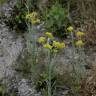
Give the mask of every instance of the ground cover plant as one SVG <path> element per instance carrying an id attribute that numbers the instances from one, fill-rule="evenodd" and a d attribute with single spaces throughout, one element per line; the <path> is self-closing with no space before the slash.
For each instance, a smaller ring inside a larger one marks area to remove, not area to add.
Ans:
<path id="1" fill-rule="evenodd" d="M 95 82 L 94 78 L 96 75 L 92 76 L 92 78 L 88 77 L 90 74 L 88 73 L 92 66 L 91 67 L 87 64 L 87 60 L 86 49 L 91 48 L 89 47 L 93 48 L 93 46 L 94 38 L 93 33 L 95 34 L 94 30 L 89 32 L 86 28 L 84 20 L 87 22 L 86 17 L 87 12 L 84 16 L 83 18 L 82 16 L 83 12 L 79 13 L 81 9 L 78 8 L 78 1 L 83 7 L 82 3 L 86 5 L 82 0 L 81 1 L 63 0 L 40 0 L 17 0 L 17 1 L 11 12 L 9 17 L 4 16 L 5 20 L 4 21 L 7 26 L 13 30 L 16 30 L 17 33 L 20 32 L 25 35 L 24 36 L 26 46 L 26 50 L 24 50 L 25 53 L 23 58 L 18 57 L 18 61 L 16 66 L 12 66 L 14 70 L 22 73 L 22 77 L 27 79 L 34 85 L 37 92 L 40 92 L 41 96 L 95 96 L 94 88 L 95 88 L 93 83 L 91 83 L 90 85 L 90 80 L 92 80 Z M 0 94 L 4 94 L 4 93 L 2 89 L 4 88 L 0 84 Z M 96 74 L 95 71 L 91 70 L 92 71 L 91 75 Z M 74 17 L 75 11 L 79 14 L 75 16 Z M 91 91 L 89 87 L 93 84 L 92 89 Z M 88 26 L 92 26 L 89 29 L 93 26 L 88 22 Z M 13 92 L 12 94 L 18 95 Z M 83 10 L 87 8 L 85 6 Z M 89 81 L 86 80 L 89 79 Z M 91 34 L 90 36 L 88 35 Z"/>
<path id="2" fill-rule="evenodd" d="M 31 51 L 32 57 L 32 68 L 33 73 L 37 74 L 36 73 L 36 69 L 35 69 L 37 64 L 36 59 L 38 62 L 37 58 L 38 54 L 38 49 L 37 42 L 41 44 L 40 45 L 44 51 L 45 48 L 46 54 L 46 63 L 48 63 L 45 68 L 46 68 L 42 75 L 40 74 L 39 73 L 40 77 L 39 79 L 42 81 L 38 81 L 37 85 L 39 85 L 37 86 L 42 88 L 40 89 L 39 89 L 43 95 L 49 96 L 53 96 L 55 94 L 53 89 L 52 91 L 52 89 L 54 82 L 54 81 L 56 81 L 56 76 L 55 79 L 55 80 L 53 78 L 54 76 L 52 73 L 55 73 L 51 71 L 55 68 L 53 67 L 54 65 L 54 60 L 55 62 L 54 57 L 55 59 L 58 53 L 61 49 L 66 48 L 66 45 L 68 48 L 68 45 L 65 44 L 64 41 L 59 41 L 55 40 L 55 38 L 51 32 L 45 32 L 45 36 L 40 37 L 39 39 L 37 38 L 36 37 L 36 33 L 37 33 L 33 26 L 35 25 L 35 26 L 39 24 L 41 21 L 38 16 L 38 13 L 36 12 L 31 12 L 33 13 L 28 13 L 26 16 L 26 18 L 28 22 L 28 30 L 29 34 L 28 38 L 28 42 L 27 42 L 30 53 Z M 82 39 L 83 36 L 85 36 L 85 33 L 80 31 L 79 31 L 75 33 L 74 32 L 74 28 L 71 26 L 70 26 L 66 29 L 70 37 L 71 41 L 71 43 L 70 41 L 73 50 L 72 57 L 74 61 L 72 61 L 72 69 L 73 77 L 76 79 L 77 80 L 73 82 L 76 83 L 76 85 L 77 89 L 73 88 L 71 90 L 73 95 L 76 94 L 79 96 L 79 91 L 80 85 L 77 85 L 79 84 L 80 78 L 82 78 L 82 73 L 76 70 L 78 69 L 74 67 L 77 66 L 79 67 L 83 65 L 77 65 L 79 64 L 75 61 L 74 57 L 75 59 L 75 53 L 76 49 L 74 48 L 78 48 L 81 49 L 84 44 L 85 44 Z M 76 38 L 74 38 L 74 35 L 76 35 Z M 77 75 L 76 76 L 76 78 L 73 76 Z M 81 69 L 82 71 L 84 68 L 82 70 L 82 66 Z M 81 76 L 79 77 L 77 77 L 77 76 Z M 31 40 L 31 45 L 30 43 Z M 76 39 L 77 37 L 77 41 Z M 53 82 L 52 80 L 53 80 L 54 80 Z M 43 90 L 43 94 L 42 92 Z M 43 79 L 40 79 L 41 78 Z M 74 84 L 73 85 L 74 87 Z"/>

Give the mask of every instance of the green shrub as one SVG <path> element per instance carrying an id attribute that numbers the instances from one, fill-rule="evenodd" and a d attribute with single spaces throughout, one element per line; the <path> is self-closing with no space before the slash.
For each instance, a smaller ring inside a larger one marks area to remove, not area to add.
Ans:
<path id="1" fill-rule="evenodd" d="M 50 31 L 51 32 L 52 32 L 56 35 L 54 36 L 63 37 L 67 36 L 65 35 L 66 31 L 65 28 L 68 22 L 69 22 L 67 16 L 67 12 L 68 14 L 66 7 L 64 7 L 61 3 L 63 2 L 57 2 L 58 0 L 56 2 L 50 1 L 48 1 L 52 4 L 50 6 L 48 5 L 45 6 L 45 9 L 44 7 L 42 12 L 42 10 L 40 10 L 38 2 L 39 2 L 39 0 L 35 1 L 37 0 L 28 0 L 26 3 L 26 0 L 19 0 L 21 1 L 17 1 L 17 2 L 13 8 L 14 9 L 10 12 L 11 14 L 11 16 L 7 17 L 6 16 L 5 22 L 7 26 L 8 24 L 9 28 L 14 29 L 20 32 L 25 32 L 27 29 L 26 19 L 25 17 L 26 13 L 31 12 L 35 10 L 36 11 L 38 11 L 41 16 L 41 20 L 45 20 L 43 21 L 47 24 L 45 24 L 45 29 Z"/>
<path id="2" fill-rule="evenodd" d="M 67 14 L 67 10 L 60 5 L 60 4 L 57 3 L 53 5 L 52 6 L 48 11 L 45 18 L 46 18 L 45 23 L 46 23 L 45 26 L 46 30 L 50 30 L 49 31 L 54 33 L 54 35 L 60 37 L 64 37 L 66 32 L 65 29 L 65 27 L 68 22 Z"/>

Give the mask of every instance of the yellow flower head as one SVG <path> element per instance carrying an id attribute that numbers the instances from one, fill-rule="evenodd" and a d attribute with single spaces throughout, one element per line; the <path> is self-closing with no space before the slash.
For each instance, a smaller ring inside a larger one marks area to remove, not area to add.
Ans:
<path id="1" fill-rule="evenodd" d="M 79 30 L 76 34 L 77 37 L 80 37 L 85 35 L 85 33 L 80 31 Z"/>
<path id="2" fill-rule="evenodd" d="M 31 19 L 31 23 L 34 24 L 40 23 L 40 19 Z"/>
<path id="3" fill-rule="evenodd" d="M 72 32 L 73 31 L 73 27 L 71 26 L 70 25 L 67 29 L 68 32 Z"/>
<path id="4" fill-rule="evenodd" d="M 47 38 L 54 39 L 53 35 L 51 34 L 53 33 L 48 32 L 44 33 L 49 37 Z"/>
<path id="5" fill-rule="evenodd" d="M 34 11 L 34 12 L 31 13 L 31 16 L 34 17 L 38 16 L 38 13 Z"/>
<path id="6" fill-rule="evenodd" d="M 26 19 L 28 20 L 33 24 L 35 24 L 40 23 L 40 19 L 37 18 L 38 14 L 37 12 L 34 12 L 30 13 L 26 15 Z"/>
<path id="7" fill-rule="evenodd" d="M 30 13 L 26 15 L 26 19 L 30 19 L 29 20 L 33 18 L 36 18 L 37 14 L 38 16 L 37 12 L 33 12 L 31 13 Z"/>
<path id="8" fill-rule="evenodd" d="M 26 17 L 26 19 L 29 19 L 30 18 L 30 14 L 27 14 Z"/>
<path id="9" fill-rule="evenodd" d="M 44 37 L 40 37 L 38 40 L 39 43 L 45 43 L 46 42 L 46 38 Z"/>
<path id="10" fill-rule="evenodd" d="M 52 49 L 52 46 L 51 45 L 47 43 L 46 45 L 45 43 L 43 47 L 47 49 Z"/>
<path id="11" fill-rule="evenodd" d="M 57 48 L 58 49 L 66 48 L 65 47 L 65 43 L 61 43 L 57 41 L 53 41 L 53 46 Z"/>
<path id="12" fill-rule="evenodd" d="M 62 42 L 61 44 L 62 48 L 65 48 L 66 47 L 65 43 Z"/>
<path id="13" fill-rule="evenodd" d="M 79 40 L 75 43 L 77 44 L 75 45 L 80 47 L 84 45 L 84 42 L 81 40 Z"/>

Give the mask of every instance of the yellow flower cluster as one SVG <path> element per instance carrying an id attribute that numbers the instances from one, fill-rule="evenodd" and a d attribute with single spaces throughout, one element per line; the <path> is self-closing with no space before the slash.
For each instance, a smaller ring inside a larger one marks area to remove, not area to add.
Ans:
<path id="1" fill-rule="evenodd" d="M 78 40 L 77 42 L 76 40 L 76 46 L 80 46 L 78 47 L 84 46 L 84 42 L 82 40 Z"/>
<path id="2" fill-rule="evenodd" d="M 77 33 L 76 31 L 76 36 L 79 37 L 80 37 L 79 40 L 76 41 L 75 45 L 78 47 L 84 46 L 85 43 L 83 41 L 81 37 L 86 35 L 84 34 L 86 33 L 79 31 Z M 73 32 L 74 28 L 71 26 L 70 25 L 67 29 L 68 32 Z"/>
<path id="3" fill-rule="evenodd" d="M 67 29 L 68 32 L 72 32 L 73 31 L 73 27 L 71 26 L 70 25 Z"/>
<path id="4" fill-rule="evenodd" d="M 33 24 L 35 24 L 40 23 L 40 19 L 36 18 L 38 17 L 38 13 L 37 12 L 33 12 L 31 13 L 30 13 L 26 15 L 26 19 L 28 20 Z"/>
<path id="5" fill-rule="evenodd" d="M 85 35 L 85 33 L 80 31 L 79 30 L 76 34 L 77 37 L 80 37 Z"/>
<path id="6" fill-rule="evenodd" d="M 40 37 L 38 40 L 39 43 L 45 43 L 46 42 L 46 38 L 44 37 Z"/>
<path id="7" fill-rule="evenodd" d="M 48 38 L 53 39 L 54 39 L 54 36 L 51 34 L 53 33 L 47 32 L 45 33 Z"/>
<path id="8" fill-rule="evenodd" d="M 34 18 L 38 15 L 37 12 L 33 12 L 31 13 L 30 13 L 26 15 L 26 19 Z"/>
<path id="9" fill-rule="evenodd" d="M 52 49 L 52 46 L 48 43 L 47 43 L 42 46 L 47 49 Z"/>
<path id="10" fill-rule="evenodd" d="M 64 42 L 55 41 L 54 38 L 55 37 L 51 34 L 53 33 L 47 32 L 44 34 L 50 39 L 53 41 L 51 45 L 48 41 L 47 43 L 47 39 L 44 37 L 40 37 L 38 40 L 39 43 L 43 44 L 43 47 L 50 50 L 53 50 L 53 52 L 59 52 L 57 51 L 66 47 L 66 46 Z"/>
<path id="11" fill-rule="evenodd" d="M 43 44 L 43 47 L 54 51 L 54 52 L 58 52 L 58 50 L 63 49 L 63 48 L 66 48 L 66 46 L 64 42 L 60 42 L 55 40 L 54 36 L 53 36 L 53 34 L 49 32 L 47 32 L 45 33 L 45 37 L 41 37 L 38 40 L 39 43 Z M 80 39 L 75 42 L 75 44 L 77 47 L 81 47 L 84 46 L 85 43 L 83 41 L 81 38 L 79 38 Z M 84 32 L 78 31 L 76 34 L 77 37 L 81 37 L 84 36 L 85 34 Z M 73 27 L 72 26 L 69 26 L 67 29 L 68 30 L 68 32 L 72 32 L 73 31 Z M 51 44 L 49 42 L 47 42 L 47 38 L 49 38 L 52 41 Z M 46 37 L 48 37 L 46 38 Z"/>
<path id="12" fill-rule="evenodd" d="M 81 37 L 83 36 L 85 36 L 85 33 L 80 31 L 79 30 L 76 34 L 77 37 L 80 37 L 79 39 L 81 40 L 76 41 L 76 46 L 80 47 L 84 46 L 85 43 L 83 41 Z"/>
<path id="13" fill-rule="evenodd" d="M 61 42 L 63 43 L 61 43 L 57 41 L 53 41 L 53 46 L 57 48 L 58 49 L 66 48 L 65 47 L 65 43 Z"/>

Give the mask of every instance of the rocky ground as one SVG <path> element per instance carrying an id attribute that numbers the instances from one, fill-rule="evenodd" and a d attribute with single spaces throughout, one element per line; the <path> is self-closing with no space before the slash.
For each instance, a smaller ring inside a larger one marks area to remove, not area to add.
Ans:
<path id="1" fill-rule="evenodd" d="M 2 78 L 6 78 L 3 81 L 4 85 L 6 83 L 7 88 L 8 92 L 7 94 L 6 92 L 6 96 L 14 96 L 11 94 L 9 94 L 13 92 L 11 91 L 17 89 L 15 90 L 19 90 L 18 91 L 16 96 L 18 95 L 19 96 L 40 96 L 40 94 L 37 94 L 35 88 L 34 90 L 34 85 L 33 88 L 30 87 L 28 83 L 28 80 L 27 80 L 22 77 L 21 76 L 20 74 L 16 73 L 16 71 L 12 69 L 13 63 L 14 65 L 18 57 L 22 52 L 24 48 L 25 45 L 24 38 L 22 38 L 22 35 L 15 34 L 17 33 L 14 31 L 9 30 L 7 26 L 4 24 L 2 19 L 0 19 L 0 81 Z M 10 14 L 10 10 L 12 10 L 12 8 L 14 5 L 16 1 L 17 0 L 12 0 L 8 1 L 7 3 L 5 3 L 1 6 L 0 7 L 0 15 L 4 14 L 5 15 L 8 17 Z"/>
<path id="2" fill-rule="evenodd" d="M 9 65 L 10 67 L 12 63 L 13 65 L 13 63 L 17 58 L 20 54 L 21 53 L 24 46 L 23 43 L 24 45 L 23 40 L 24 39 L 20 36 L 15 36 L 17 35 L 13 32 L 10 32 L 7 27 L 3 24 L 0 24 L 0 78 L 2 78 L 2 77 L 5 72 L 5 70 Z"/>
<path id="3" fill-rule="evenodd" d="M 17 62 L 18 58 L 23 51 L 25 47 L 25 39 L 23 37 L 24 33 L 23 35 L 19 35 L 14 31 L 9 30 L 6 26 L 2 21 L 1 19 L 0 22 L 0 80 L 4 77 L 6 77 L 4 81 L 3 82 L 7 84 L 8 89 L 7 89 L 10 94 L 12 90 L 13 88 L 15 91 L 18 90 L 17 94 L 19 95 L 17 96 L 41 96 L 40 93 L 37 93 L 34 87 L 35 86 L 30 86 L 30 84 L 29 80 L 26 79 L 21 76 L 22 75 L 18 73 L 18 72 L 11 68 L 13 67 L 10 66 L 15 66 L 12 64 L 15 64 Z M 60 55 L 60 58 L 59 56 L 56 62 L 59 62 L 57 66 L 56 71 L 62 75 L 64 73 L 62 72 L 69 69 L 67 69 L 68 65 L 68 62 L 70 65 L 70 60 L 72 60 L 72 51 L 71 48 L 67 49 L 64 53 L 66 55 Z M 90 64 L 88 65 L 92 66 L 87 70 L 90 72 L 89 70 L 93 65 L 94 69 L 93 67 L 94 71 L 96 68 L 96 53 L 95 51 L 93 55 L 93 52 L 87 52 L 86 57 L 85 55 L 86 62 L 83 63 L 86 65 Z M 11 6 L 12 7 L 15 4 L 16 0 L 10 0 L 10 2 L 8 3 L 6 3 L 1 6 L 0 7 L 0 13 L 1 15 L 4 14 L 7 16 L 11 15 L 10 14 L 10 10 L 12 10 Z M 66 92 L 65 90 L 65 93 L 63 92 L 64 94 L 59 96 L 64 96 L 64 95 Z M 76 58 L 79 58 L 77 53 L 76 57 L 77 56 Z M 6 96 L 11 96 L 9 93 L 9 95 L 7 94 Z M 60 95 L 62 93 L 61 91 Z"/>

